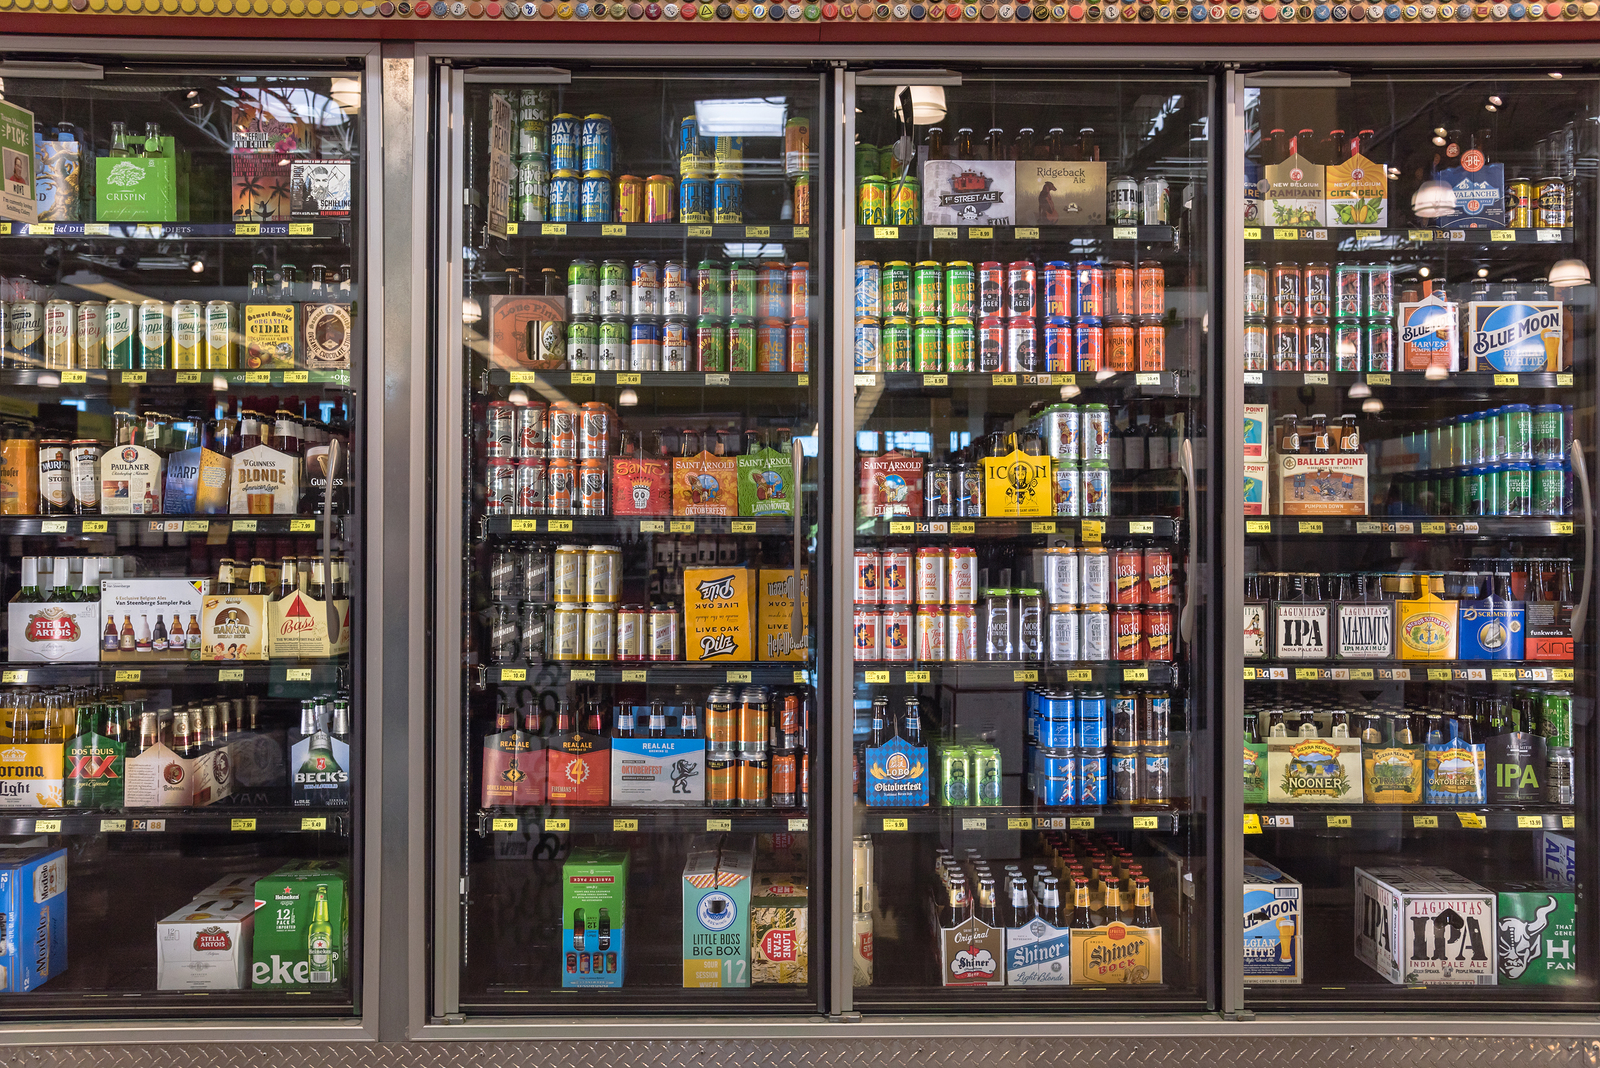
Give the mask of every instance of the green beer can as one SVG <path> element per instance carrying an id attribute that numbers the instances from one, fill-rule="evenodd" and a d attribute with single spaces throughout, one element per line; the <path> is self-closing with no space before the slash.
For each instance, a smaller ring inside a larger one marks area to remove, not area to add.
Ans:
<path id="1" fill-rule="evenodd" d="M 1489 409 L 1483 416 L 1484 463 L 1501 463 L 1507 460 L 1507 438 L 1505 430 L 1506 417 L 1504 408 Z"/>
<path id="2" fill-rule="evenodd" d="M 1566 488 L 1566 469 L 1563 463 L 1541 462 L 1532 465 L 1531 478 L 1532 514 L 1536 516 L 1555 517 L 1567 514 Z"/>
<path id="3" fill-rule="evenodd" d="M 1533 515 L 1532 504 L 1532 464 L 1519 461 L 1503 464 L 1502 487 L 1500 498 L 1501 508 L 1500 514 L 1506 516 L 1529 516 Z"/>
<path id="4" fill-rule="evenodd" d="M 858 180 L 871 176 L 882 176 L 883 172 L 879 166 L 880 154 L 878 147 L 870 144 L 858 143 L 856 147 L 856 169 Z"/>
<path id="5" fill-rule="evenodd" d="M 1534 459 L 1534 446 L 1533 419 L 1531 406 L 1526 404 L 1511 404 L 1501 409 L 1500 425 L 1505 441 L 1502 459 L 1511 462 L 1525 461 L 1530 462 Z"/>
<path id="6" fill-rule="evenodd" d="M 1479 514 L 1490 517 L 1502 515 L 1503 495 L 1505 482 L 1504 465 L 1497 463 L 1483 465 L 1484 474 L 1482 510 Z"/>
<path id="7" fill-rule="evenodd" d="M 888 225 L 888 184 L 886 179 L 878 176 L 870 176 L 862 179 L 858 188 L 858 225 L 877 226 Z"/>
<path id="8" fill-rule="evenodd" d="M 974 803 L 978 806 L 995 807 L 1003 804 L 1001 752 L 998 748 L 986 744 L 971 747 L 971 779 L 974 795 Z"/>
<path id="9" fill-rule="evenodd" d="M 1491 514 L 1485 509 L 1486 497 L 1485 484 L 1488 480 L 1487 470 L 1481 465 L 1476 465 L 1466 469 L 1464 474 L 1465 494 L 1462 514 L 1469 516 L 1483 516 Z"/>
<path id="10" fill-rule="evenodd" d="M 729 321 L 727 349 L 728 354 L 729 370 L 733 372 L 754 372 L 756 367 L 756 328 L 752 319 L 738 318 Z"/>
<path id="11" fill-rule="evenodd" d="M 1532 418 L 1534 449 L 1533 459 L 1538 462 L 1559 462 L 1565 460 L 1566 452 L 1565 409 L 1560 405 L 1539 405 L 1532 410 Z"/>
<path id="12" fill-rule="evenodd" d="M 972 319 L 976 313 L 976 281 L 974 265 L 969 261 L 957 260 L 946 264 L 944 271 L 944 294 L 948 317 L 952 319 L 961 318 Z"/>
<path id="13" fill-rule="evenodd" d="M 912 277 L 911 299 L 913 319 L 940 319 L 943 315 L 942 284 L 943 274 L 940 265 L 933 261 L 921 261 L 916 264 Z"/>
<path id="14" fill-rule="evenodd" d="M 1551 691 L 1543 694 L 1541 715 L 1543 731 L 1547 746 L 1553 748 L 1570 748 L 1572 744 L 1572 695 L 1564 691 Z"/>
<path id="15" fill-rule="evenodd" d="M 885 261 L 880 272 L 880 297 L 882 304 L 882 313 L 886 316 L 911 317 L 911 267 L 905 260 Z"/>
<path id="16" fill-rule="evenodd" d="M 970 318 L 960 317 L 953 317 L 948 320 L 945 330 L 945 369 L 953 373 L 968 373 L 976 370 L 976 334 L 974 324 Z"/>
<path id="17" fill-rule="evenodd" d="M 890 224 L 897 226 L 916 226 L 920 224 L 921 214 L 921 196 L 919 183 L 916 178 L 905 177 L 893 182 L 890 198 Z"/>
<path id="18" fill-rule="evenodd" d="M 1487 436 L 1489 429 L 1487 413 L 1480 412 L 1467 416 L 1464 431 L 1466 454 L 1466 463 L 1473 465 L 1481 465 L 1488 462 Z"/>
<path id="19" fill-rule="evenodd" d="M 903 317 L 893 317 L 884 321 L 880 346 L 880 355 L 881 365 L 885 371 L 910 371 L 912 364 L 912 328 L 909 320 Z"/>
<path id="20" fill-rule="evenodd" d="M 912 371 L 922 373 L 937 373 L 944 370 L 944 364 L 942 348 L 943 338 L 943 328 L 938 318 L 922 318 L 917 320 L 913 330 L 912 347 Z"/>
<path id="21" fill-rule="evenodd" d="M 737 260 L 730 263 L 728 274 L 728 314 L 735 318 L 754 317 L 756 312 L 757 271 L 750 261 Z"/>
<path id="22" fill-rule="evenodd" d="M 965 746 L 947 746 L 940 751 L 940 769 L 939 804 L 949 807 L 967 807 L 972 804 L 971 791 L 972 766 L 970 752 Z"/>

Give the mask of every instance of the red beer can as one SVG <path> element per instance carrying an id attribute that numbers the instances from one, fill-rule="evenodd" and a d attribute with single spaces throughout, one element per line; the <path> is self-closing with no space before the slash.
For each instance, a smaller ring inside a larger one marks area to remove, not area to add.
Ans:
<path id="1" fill-rule="evenodd" d="M 1301 334 L 1298 321 L 1293 319 L 1272 321 L 1270 329 L 1268 360 L 1271 369 L 1275 371 L 1300 371 L 1300 350 Z"/>
<path id="2" fill-rule="evenodd" d="M 1144 647 L 1144 659 L 1159 661 L 1172 661 L 1174 657 L 1174 612 L 1171 607 L 1159 606 L 1148 606 L 1144 609 L 1142 643 Z"/>
<path id="3" fill-rule="evenodd" d="M 546 428 L 548 404 L 542 401 L 531 401 L 516 409 L 513 456 L 518 459 L 543 459 L 547 454 Z"/>
<path id="4" fill-rule="evenodd" d="M 1302 273 L 1302 304 L 1305 316 L 1309 318 L 1327 318 L 1332 314 L 1331 271 L 1328 263 L 1309 263 L 1304 266 Z"/>
<path id="5" fill-rule="evenodd" d="M 972 661 L 978 658 L 976 606 L 970 604 L 954 604 L 949 607 L 947 615 L 948 620 L 946 650 L 947 659 L 954 661 Z"/>
<path id="6" fill-rule="evenodd" d="M 1098 322 L 1078 322 L 1074 334 L 1074 361 L 1078 372 L 1100 371 L 1105 365 L 1105 335 L 1103 327 Z"/>
<path id="7" fill-rule="evenodd" d="M 788 296 L 790 317 L 794 319 L 806 319 L 809 313 L 809 289 L 810 283 L 808 262 L 796 262 L 789 268 L 789 285 Z"/>
<path id="8" fill-rule="evenodd" d="M 607 460 L 599 458 L 584 458 L 579 464 L 575 494 L 578 514 L 586 516 L 603 516 L 607 514 L 609 500 L 607 470 Z"/>
<path id="9" fill-rule="evenodd" d="M 1005 320 L 996 316 L 989 316 L 980 320 L 977 343 L 978 353 L 978 370 L 982 372 L 999 372 L 1004 368 L 1006 348 L 1006 329 Z"/>
<path id="10" fill-rule="evenodd" d="M 1118 606 L 1112 614 L 1112 627 L 1115 643 L 1115 659 L 1121 661 L 1137 661 L 1146 659 L 1143 632 L 1143 613 L 1140 608 Z"/>
<path id="11" fill-rule="evenodd" d="M 1152 547 L 1144 550 L 1143 568 L 1145 591 L 1145 603 L 1152 605 L 1173 605 L 1173 558 L 1170 549 Z"/>
<path id="12" fill-rule="evenodd" d="M 1143 572 L 1143 553 L 1136 547 L 1117 548 L 1113 554 L 1114 586 L 1114 605 L 1140 605 L 1145 603 L 1145 588 Z"/>
<path id="13" fill-rule="evenodd" d="M 882 610 L 882 660 L 896 662 L 909 662 L 913 657 L 913 615 L 911 609 L 904 605 L 888 605 Z"/>
<path id="14" fill-rule="evenodd" d="M 1037 282 L 1035 265 L 1030 261 L 1017 260 L 1007 264 L 1007 301 L 1006 314 L 1011 318 L 1032 319 L 1036 313 L 1036 300 Z"/>
<path id="15" fill-rule="evenodd" d="M 1138 315 L 1161 317 L 1165 315 L 1165 279 L 1164 268 L 1158 264 L 1148 264 L 1138 268 Z"/>
<path id="16" fill-rule="evenodd" d="M 854 648 L 854 660 L 859 661 L 877 661 L 882 659 L 881 637 L 882 627 L 882 614 L 877 604 L 855 605 L 853 620 Z"/>
<path id="17" fill-rule="evenodd" d="M 1301 315 L 1301 273 L 1297 264 L 1279 264 L 1272 267 L 1270 273 L 1270 298 L 1273 318 L 1296 319 Z"/>
<path id="18" fill-rule="evenodd" d="M 554 457 L 548 462 L 546 485 L 546 514 L 561 516 L 574 514 L 577 468 L 577 461 L 569 457 Z"/>
<path id="19" fill-rule="evenodd" d="M 869 548 L 863 549 L 857 548 L 855 552 L 855 586 L 854 603 L 877 605 L 882 601 L 881 566 L 880 555 L 877 550 Z"/>
<path id="20" fill-rule="evenodd" d="M 1137 275 L 1131 263 L 1124 261 L 1114 261 L 1107 264 L 1104 269 L 1106 292 L 1106 316 L 1111 317 L 1132 317 L 1139 314 Z"/>
<path id="21" fill-rule="evenodd" d="M 1138 328 L 1138 370 L 1148 372 L 1165 370 L 1165 328 L 1159 320 L 1141 319 Z"/>
<path id="22" fill-rule="evenodd" d="M 1001 316 L 1005 315 L 1005 283 L 1006 275 L 1002 264 L 996 261 L 985 261 L 979 264 L 978 277 L 978 317 Z"/>
<path id="23" fill-rule="evenodd" d="M 579 459 L 603 459 L 608 457 L 612 425 L 612 412 L 607 404 L 597 401 L 590 401 L 583 404 L 580 412 L 578 437 Z"/>
<path id="24" fill-rule="evenodd" d="M 1045 264 L 1040 279 L 1043 295 L 1045 318 L 1070 317 L 1073 313 L 1073 278 L 1071 266 L 1063 261 L 1052 261 Z"/>
<path id="25" fill-rule="evenodd" d="M 1136 331 L 1131 320 L 1123 317 L 1114 320 L 1108 319 L 1104 328 L 1106 365 L 1109 370 L 1121 372 L 1133 372 L 1136 368 Z"/>
<path id="26" fill-rule="evenodd" d="M 887 605 L 910 605 L 912 598 L 912 552 L 907 546 L 890 546 L 881 551 L 882 602 Z"/>
<path id="27" fill-rule="evenodd" d="M 809 373 L 809 323 L 807 319 L 800 318 L 790 321 L 788 335 L 787 370 L 791 373 Z"/>

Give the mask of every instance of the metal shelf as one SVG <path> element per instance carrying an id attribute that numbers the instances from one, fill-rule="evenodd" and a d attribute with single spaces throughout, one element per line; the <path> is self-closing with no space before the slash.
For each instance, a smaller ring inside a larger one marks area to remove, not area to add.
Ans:
<path id="1" fill-rule="evenodd" d="M 193 393 L 196 388 L 211 392 L 227 392 L 258 387 L 344 391 L 351 387 L 352 371 L 348 369 L 318 370 L 153 370 L 12 368 L 0 371 L 0 387 L 27 390 L 50 390 L 52 394 L 67 393 L 73 396 L 106 396 L 116 388 L 165 389 Z"/>
<path id="2" fill-rule="evenodd" d="M 642 517 L 595 516 L 554 517 L 489 516 L 482 519 L 482 534 L 486 537 L 531 534 L 566 534 L 591 536 L 632 537 L 637 535 L 713 533 L 750 534 L 761 536 L 793 536 L 793 517 Z"/>
<path id="3" fill-rule="evenodd" d="M 587 241 L 671 241 L 704 240 L 715 242 L 756 240 L 785 242 L 811 240 L 811 226 L 767 223 L 709 224 L 665 223 L 513 223 L 507 223 L 507 239 L 556 238 L 581 239 Z"/>
<path id="4" fill-rule="evenodd" d="M 893 241 L 915 242 L 954 241 L 1049 242 L 1053 243 L 1135 241 L 1143 243 L 1175 243 L 1177 233 L 1173 227 L 1154 225 L 1119 226 L 1102 225 L 1013 227 L 944 226 L 919 225 L 915 226 L 883 226 L 857 225 L 856 230 L 857 243 Z"/>
<path id="5" fill-rule="evenodd" d="M 1413 830 L 1426 832 L 1460 830 L 1572 830 L 1577 823 L 1573 808 L 1494 806 L 1466 807 L 1440 805 L 1286 805 L 1246 806 L 1245 835 L 1272 830 L 1288 830 L 1330 834 L 1362 834 L 1373 831 Z M 1252 817 L 1260 824 L 1257 832 Z"/>
<path id="6" fill-rule="evenodd" d="M 901 535 L 914 535 L 923 539 L 1009 540 L 1032 535 L 1071 535 L 1078 543 L 1092 543 L 1092 539 L 1085 539 L 1085 523 L 1099 523 L 1101 540 L 1177 541 L 1182 537 L 1183 525 L 1181 520 L 1173 516 L 1117 516 L 1103 518 L 1053 517 L 1037 519 L 1023 519 L 996 517 L 936 519 L 914 518 L 880 518 L 857 521 L 856 533 L 857 541 Z"/>
<path id="7" fill-rule="evenodd" d="M 1245 228 L 1245 243 L 1314 242 L 1325 243 L 1351 240 L 1374 243 L 1365 247 L 1377 249 L 1408 247 L 1438 243 L 1480 246 L 1497 246 L 1503 244 L 1571 244 L 1575 238 L 1572 228 L 1551 228 L 1499 229 L 1479 228 L 1450 230 L 1419 228 L 1288 228 L 1261 226 Z"/>
<path id="8" fill-rule="evenodd" d="M 72 809 L 34 810 L 25 816 L 0 812 L 0 836 L 40 834 L 93 835 L 124 833 L 330 833 L 347 837 L 350 831 L 348 810 L 339 809 L 264 810 L 220 805 L 201 809 L 121 809 L 87 812 Z"/>
<path id="9" fill-rule="evenodd" d="M 503 386 L 515 384 L 546 384 L 557 387 L 592 386 L 600 388 L 629 386 L 662 389 L 738 388 L 747 390 L 760 389 L 804 389 L 810 387 L 810 374 L 767 372 L 653 372 L 542 370 L 513 370 L 496 369 L 486 372 L 487 386 Z"/>
<path id="10" fill-rule="evenodd" d="M 1246 682 L 1398 681 L 1541 682 L 1571 682 L 1574 678 L 1574 667 L 1532 663 L 1527 661 L 1463 661 L 1328 660 L 1315 662 L 1275 661 L 1256 661 L 1243 669 Z"/>
<path id="11" fill-rule="evenodd" d="M 349 243 L 351 224 L 350 220 L 331 221 L 292 221 L 250 223 L 238 222 L 212 223 L 168 222 L 106 222 L 0 223 L 0 238 L 72 237 L 84 239 L 129 240 L 169 240 L 187 238 L 214 238 L 261 240 L 336 241 Z"/>
<path id="12" fill-rule="evenodd" d="M 1372 536 L 1514 538 L 1565 537 L 1574 535 L 1574 522 L 1570 519 L 1519 517 L 1442 518 L 1312 517 L 1274 517 L 1250 517 L 1246 519 L 1246 535 L 1247 539 L 1308 536 L 1323 537 Z"/>
<path id="13" fill-rule="evenodd" d="M 855 812 L 855 834 L 948 831 L 971 832 L 1047 830 L 1153 831 L 1163 833 L 1176 833 L 1187 814 L 1171 808 L 1135 806 L 1075 806 L 1050 809 L 1027 806 L 988 807 L 983 806 L 903 808 L 867 808 L 858 801 Z"/>
<path id="14" fill-rule="evenodd" d="M 347 684 L 343 658 L 244 662 L 190 661 L 141 661 L 57 663 L 12 662 L 0 664 L 0 683 L 36 685 L 91 684 L 105 685 L 218 685 L 241 684 L 253 687 L 267 686 L 267 696 L 278 696 L 310 687 L 343 689 Z"/>
<path id="15" fill-rule="evenodd" d="M 0 516 L 0 535 L 25 536 L 85 536 L 115 534 L 189 534 L 205 537 L 217 526 L 227 527 L 231 537 L 242 534 L 271 535 L 300 534 L 314 536 L 322 534 L 323 520 L 307 516 L 168 516 L 83 515 L 79 516 Z M 333 521 L 336 532 L 345 517 L 336 517 Z"/>
<path id="16" fill-rule="evenodd" d="M 948 661 L 875 662 L 857 661 L 854 672 L 856 685 L 938 684 L 964 689 L 1007 688 L 1023 684 L 1074 685 L 1125 685 L 1172 686 L 1180 681 L 1176 663 L 1164 661 L 1129 661 L 1050 663 L 1014 661 L 999 662 L 977 661 L 952 662 Z"/>
<path id="17" fill-rule="evenodd" d="M 564 685 L 570 682 L 675 684 L 705 686 L 733 684 L 784 685 L 808 684 L 812 681 L 807 661 L 791 661 L 695 663 L 683 661 L 537 661 L 480 666 L 486 685 L 514 685 L 529 683 L 544 686 Z"/>
<path id="18" fill-rule="evenodd" d="M 1123 396 L 1189 396 L 1198 394 L 1198 380 L 1183 372 L 1163 371 L 1159 372 L 991 373 L 940 373 L 896 372 L 854 373 L 854 385 L 858 391 L 875 389 L 896 394 L 921 394 L 931 396 L 951 396 L 960 392 L 984 389 L 1013 389 L 1021 391 L 1046 391 L 1056 394 L 1064 387 L 1074 387 L 1085 393 L 1102 393 Z"/>
<path id="19" fill-rule="evenodd" d="M 689 833 L 722 831 L 807 833 L 810 827 L 806 809 L 689 807 L 677 808 L 631 808 L 619 806 L 584 808 L 541 806 L 482 810 L 475 814 L 476 831 L 480 837 L 491 833 L 540 834 L 591 833 Z"/>
<path id="20" fill-rule="evenodd" d="M 1244 371 L 1244 385 L 1297 389 L 1303 386 L 1328 386 L 1347 387 L 1363 382 L 1370 387 L 1392 387 L 1405 390 L 1476 391 L 1485 395 L 1507 389 L 1543 390 L 1573 388 L 1575 379 L 1573 372 L 1539 373 L 1453 372 L 1445 379 L 1428 379 L 1424 372 L 1274 371 Z"/>

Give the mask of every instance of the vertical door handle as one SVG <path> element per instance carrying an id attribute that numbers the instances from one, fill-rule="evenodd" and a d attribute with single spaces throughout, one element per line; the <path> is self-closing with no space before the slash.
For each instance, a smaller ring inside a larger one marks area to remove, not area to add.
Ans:
<path id="1" fill-rule="evenodd" d="M 1181 442 L 1182 466 L 1186 481 L 1188 504 L 1187 524 L 1190 530 L 1196 529 L 1197 505 L 1197 494 L 1193 452 L 1191 439 L 1186 436 Z M 1192 642 L 1195 617 L 1195 597 L 1186 580 L 1185 587 L 1185 602 L 1180 616 L 1179 629 L 1180 638 L 1186 643 Z"/>
<path id="2" fill-rule="evenodd" d="M 330 646 L 338 639 L 338 615 L 333 595 L 334 583 L 331 561 L 331 507 L 334 490 L 335 473 L 340 460 L 340 442 L 338 437 L 330 435 L 326 457 L 327 466 L 324 493 L 322 546 L 322 561 L 324 565 L 324 590 L 327 630 Z"/>
<path id="3" fill-rule="evenodd" d="M 788 643 L 790 652 L 805 648 L 804 634 L 802 624 L 802 601 L 804 593 L 802 583 L 802 538 L 803 508 L 802 483 L 803 448 L 799 438 L 791 438 L 791 452 L 792 470 L 790 491 L 792 499 L 792 600 L 791 623 Z"/>
<path id="4" fill-rule="evenodd" d="M 1576 473 L 1583 497 L 1584 561 L 1580 596 L 1571 618 L 1571 632 L 1575 641 L 1581 639 L 1585 626 L 1590 594 L 1593 559 L 1594 533 L 1589 519 L 1593 514 L 1593 504 L 1582 444 L 1575 438 L 1570 445 L 1570 454 L 1573 468 Z"/>

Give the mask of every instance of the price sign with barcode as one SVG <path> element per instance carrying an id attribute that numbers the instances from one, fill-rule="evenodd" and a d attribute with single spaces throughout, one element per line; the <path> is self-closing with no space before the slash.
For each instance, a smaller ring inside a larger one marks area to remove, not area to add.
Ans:
<path id="1" fill-rule="evenodd" d="M 312 672 L 310 668 L 290 668 L 286 670 L 285 677 L 287 682 L 310 682 L 312 679 Z"/>
<path id="2" fill-rule="evenodd" d="M 638 819 L 626 818 L 618 818 L 613 820 L 613 828 L 614 832 L 636 832 L 639 827 Z"/>
<path id="3" fill-rule="evenodd" d="M 500 818 L 494 818 L 491 823 L 491 830 L 497 832 L 516 832 L 519 828 L 519 822 L 518 818 L 502 817 Z"/>
<path id="4" fill-rule="evenodd" d="M 1027 817 L 1010 817 L 1007 821 L 1007 830 L 1031 830 L 1033 822 L 1031 818 Z"/>
<path id="5" fill-rule="evenodd" d="M 570 829 L 570 820 L 559 818 L 547 818 L 544 822 L 544 830 L 547 832 L 568 832 Z"/>
<path id="6" fill-rule="evenodd" d="M 1076 830 L 1093 830 L 1095 825 L 1095 818 L 1091 816 L 1089 817 L 1071 817 L 1069 820 L 1069 829 Z"/>

